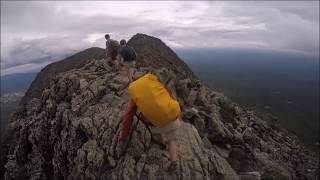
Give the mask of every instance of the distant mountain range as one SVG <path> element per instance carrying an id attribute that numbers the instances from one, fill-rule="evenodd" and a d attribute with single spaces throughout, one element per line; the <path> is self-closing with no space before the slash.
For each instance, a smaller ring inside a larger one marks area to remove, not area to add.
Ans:
<path id="1" fill-rule="evenodd" d="M 282 52 L 269 50 L 247 49 L 178 49 L 176 51 L 195 73 L 198 77 L 210 86 L 214 90 L 222 92 L 230 98 L 248 108 L 251 108 L 260 113 L 261 116 L 268 117 L 299 136 L 306 142 L 313 145 L 318 141 L 319 127 L 319 57 L 299 53 L 289 52 Z"/>
<path id="2" fill-rule="evenodd" d="M 30 73 L 13 74 L 2 76 L 1 77 L 1 94 L 16 92 L 26 91 L 29 87 L 32 81 L 33 81 L 37 74 L 37 72 L 34 72 Z"/>

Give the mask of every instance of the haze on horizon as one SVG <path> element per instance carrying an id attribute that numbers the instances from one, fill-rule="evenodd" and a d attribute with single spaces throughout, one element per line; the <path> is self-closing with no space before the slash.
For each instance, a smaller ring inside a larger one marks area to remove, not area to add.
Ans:
<path id="1" fill-rule="evenodd" d="M 294 51 L 319 56 L 319 1 L 295 1 L 287 2 L 283 1 L 263 2 L 238 2 L 221 1 L 217 2 L 198 1 L 194 2 L 190 1 L 162 2 L 156 1 L 106 2 L 100 1 L 94 2 L 82 1 L 78 2 L 66 1 L 49 1 L 45 2 L 33 1 L 1 1 L 1 75 L 36 71 L 48 64 L 80 50 L 94 46 L 105 48 L 104 34 L 109 33 L 113 39 L 128 39 L 136 33 L 143 33 L 157 37 L 173 48 L 252 48 L 271 49 L 283 51 Z"/>

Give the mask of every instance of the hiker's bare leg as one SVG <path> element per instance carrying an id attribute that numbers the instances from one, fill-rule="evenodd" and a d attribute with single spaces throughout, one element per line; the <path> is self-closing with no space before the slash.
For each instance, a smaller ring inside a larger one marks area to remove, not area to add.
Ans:
<path id="1" fill-rule="evenodd" d="M 120 69 L 120 64 L 118 59 L 115 60 L 115 64 L 116 66 L 115 65 L 116 69 L 117 70 L 119 71 Z"/>
<path id="2" fill-rule="evenodd" d="M 133 81 L 133 68 L 131 67 L 129 67 L 129 73 L 131 81 Z"/>
<path id="3" fill-rule="evenodd" d="M 115 63 L 115 66 L 116 70 L 119 70 L 120 65 L 119 62 L 118 57 L 117 55 L 115 61 L 114 59 Z"/>
<path id="4" fill-rule="evenodd" d="M 167 148 L 169 152 L 169 159 L 172 161 L 177 161 L 177 146 L 175 141 L 171 140 L 169 140 L 167 146 Z"/>
<path id="5" fill-rule="evenodd" d="M 161 133 L 160 138 L 160 140 L 163 145 L 166 145 L 167 141 L 167 140 Z"/>
<path id="6" fill-rule="evenodd" d="M 123 58 L 119 56 L 118 63 L 119 61 L 119 68 L 122 68 L 124 66 L 123 59 Z"/>
<path id="7" fill-rule="evenodd" d="M 132 83 L 132 77 L 131 73 L 132 75 L 130 66 L 127 65 L 126 70 L 127 68 L 127 75 L 130 83 L 131 81 Z"/>

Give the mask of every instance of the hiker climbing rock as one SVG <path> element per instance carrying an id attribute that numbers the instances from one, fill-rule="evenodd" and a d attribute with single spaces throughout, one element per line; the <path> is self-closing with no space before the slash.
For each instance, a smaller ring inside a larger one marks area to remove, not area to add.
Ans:
<path id="1" fill-rule="evenodd" d="M 132 47 L 127 45 L 126 40 L 121 40 L 120 43 L 121 47 L 119 50 L 119 56 L 120 64 L 124 66 L 126 68 L 127 74 L 130 83 L 131 81 L 132 83 L 133 71 L 133 70 L 136 64 L 136 59 L 137 55 L 135 51 Z"/>
<path id="2" fill-rule="evenodd" d="M 105 35 L 106 43 L 106 57 L 107 59 L 110 63 L 112 65 L 119 66 L 116 63 L 119 48 L 120 48 L 119 42 L 115 40 L 111 39 L 109 34 L 107 34 Z"/>
<path id="3" fill-rule="evenodd" d="M 160 136 L 161 141 L 167 148 L 169 152 L 169 158 L 171 161 L 170 169 L 175 169 L 177 165 L 177 156 L 176 131 L 181 127 L 180 114 L 181 112 L 179 103 L 175 99 L 164 86 L 160 83 L 155 75 L 151 74 L 147 74 L 132 82 L 129 86 L 128 90 L 131 98 L 126 112 L 123 117 L 119 133 L 119 139 L 122 140 L 129 136 L 130 127 L 132 126 L 133 118 L 137 110 L 141 112 L 143 121 L 148 124 L 151 130 L 152 134 Z"/>

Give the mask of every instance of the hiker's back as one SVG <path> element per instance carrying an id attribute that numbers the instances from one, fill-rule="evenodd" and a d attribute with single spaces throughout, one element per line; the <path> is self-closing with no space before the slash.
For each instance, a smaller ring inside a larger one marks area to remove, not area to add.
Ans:
<path id="1" fill-rule="evenodd" d="M 120 45 L 118 41 L 112 39 L 108 39 L 110 40 L 106 41 L 107 55 L 107 57 L 111 57 L 113 61 L 114 60 L 115 60 L 119 49 L 120 47 Z"/>
<path id="2" fill-rule="evenodd" d="M 118 50 L 120 46 L 119 42 L 115 40 L 111 39 L 108 41 L 107 42 L 107 47 L 111 50 Z"/>
<path id="3" fill-rule="evenodd" d="M 138 107 L 138 108 L 147 119 L 154 125 L 158 127 L 162 127 L 171 122 L 175 120 L 180 114 L 181 110 L 178 102 L 172 98 L 167 90 L 157 79 L 157 77 L 151 74 L 146 74 L 137 80 L 133 82 L 129 85 L 129 93 L 131 97 Z"/>
<path id="4" fill-rule="evenodd" d="M 123 57 L 124 61 L 134 61 L 136 58 L 136 54 L 135 50 L 132 47 L 128 46 L 124 46 L 126 47 L 122 47 L 120 51 L 121 56 Z"/>

